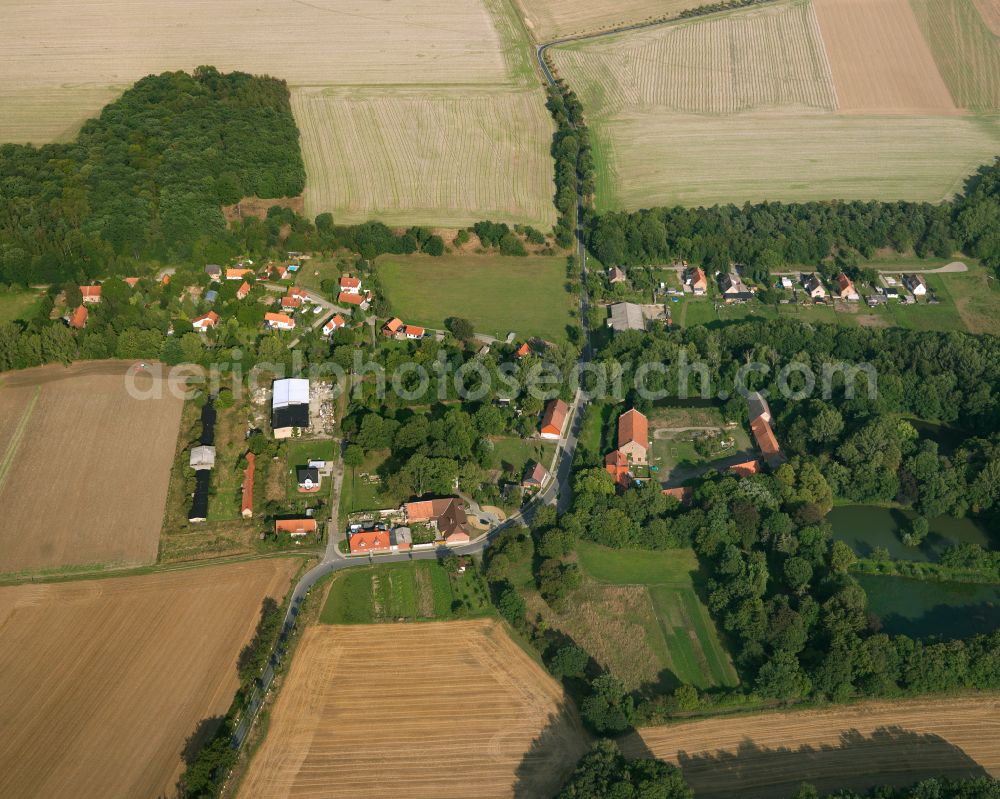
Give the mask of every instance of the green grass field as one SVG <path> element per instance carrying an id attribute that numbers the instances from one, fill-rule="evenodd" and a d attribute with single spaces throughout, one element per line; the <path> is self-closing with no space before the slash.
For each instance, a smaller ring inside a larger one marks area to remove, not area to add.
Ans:
<path id="1" fill-rule="evenodd" d="M 511 257 L 453 255 L 436 258 L 425 256 L 384 256 L 377 261 L 377 269 L 385 292 L 395 314 L 407 323 L 442 330 L 448 317 L 463 317 L 469 319 L 480 333 L 502 338 L 513 330 L 519 339 L 535 336 L 554 342 L 566 342 L 567 327 L 572 323 L 576 297 L 565 290 L 565 258 L 531 256 L 523 258 Z"/>
<path id="2" fill-rule="evenodd" d="M 582 540 L 578 546 L 578 556 L 583 570 L 599 583 L 613 585 L 640 585 L 646 588 L 655 620 L 655 629 L 643 623 L 652 651 L 661 656 L 662 664 L 682 682 L 705 688 L 717 685 L 735 686 L 739 683 L 738 677 L 707 610 L 701 602 L 695 590 L 699 564 L 692 549 L 657 551 L 612 550 Z"/>
<path id="3" fill-rule="evenodd" d="M 386 451 L 372 452 L 367 456 L 360 466 L 355 468 L 345 467 L 345 474 L 341 492 L 341 496 L 339 512 L 342 519 L 346 518 L 348 514 L 360 511 L 381 509 L 386 506 L 388 500 L 381 497 L 379 490 L 380 484 L 368 481 L 360 475 L 366 473 L 374 475 L 390 454 Z"/>
<path id="4" fill-rule="evenodd" d="M 474 566 L 461 575 L 449 575 L 439 563 L 432 561 L 412 561 L 403 563 L 391 563 L 351 570 L 334 578 L 319 621 L 329 624 L 366 624 L 382 622 L 438 620 L 487 616 L 493 613 L 484 581 Z"/>
<path id="5" fill-rule="evenodd" d="M 287 489 L 289 498 L 295 498 L 303 496 L 298 493 L 297 467 L 307 465 L 310 460 L 317 460 L 330 461 L 335 460 L 339 453 L 338 442 L 331 440 L 295 440 L 287 442 L 286 455 Z M 323 493 L 329 495 L 329 485 L 324 481 L 322 485 Z"/>
<path id="6" fill-rule="evenodd" d="M 555 450 L 555 442 L 505 437 L 494 441 L 494 452 L 500 463 L 500 468 L 507 470 L 510 466 L 510 471 L 518 475 L 522 474 L 528 462 L 540 462 L 547 470 Z"/>
<path id="7" fill-rule="evenodd" d="M 38 291 L 21 291 L 13 289 L 0 290 L 0 324 L 30 317 L 39 304 L 41 299 Z"/>

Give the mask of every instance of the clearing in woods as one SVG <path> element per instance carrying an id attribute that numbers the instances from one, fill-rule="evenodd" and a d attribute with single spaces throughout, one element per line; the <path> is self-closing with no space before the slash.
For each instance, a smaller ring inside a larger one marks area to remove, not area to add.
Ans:
<path id="1" fill-rule="evenodd" d="M 597 204 L 602 211 L 676 204 L 693 205 L 766 200 L 805 201 L 829 198 L 940 201 L 960 190 L 964 179 L 1000 149 L 1000 117 L 959 111 L 954 104 L 991 111 L 992 92 L 1000 91 L 1000 68 L 994 67 L 995 40 L 971 6 L 946 0 L 915 0 L 916 16 L 905 0 L 860 0 L 853 2 L 790 0 L 780 3 L 560 46 L 549 51 L 560 74 L 578 92 L 591 126 L 597 176 Z M 950 20 L 928 44 L 917 21 L 933 12 Z M 861 41 L 868 43 L 861 54 L 855 51 Z"/>
<path id="2" fill-rule="evenodd" d="M 155 561 L 169 475 L 183 402 L 165 389 L 161 399 L 140 400 L 128 396 L 122 364 L 108 366 L 118 374 L 94 374 L 101 364 L 81 364 L 68 370 L 60 366 L 7 374 L 0 390 L 0 503 L 5 513 L 0 528 L 0 573 L 89 565 L 136 565 Z M 151 388 L 151 378 L 137 380 L 138 387 Z"/>
<path id="3" fill-rule="evenodd" d="M 270 716 L 268 734 L 252 759 L 238 794 L 246 799 L 284 799 L 321 795 L 331 798 L 403 796 L 413 799 L 475 799 L 479 797 L 552 795 L 586 747 L 582 726 L 564 690 L 512 641 L 497 621 L 480 620 L 441 623 L 307 628 Z"/>
<path id="4" fill-rule="evenodd" d="M 379 258 L 376 269 L 393 313 L 406 323 L 434 329 L 443 329 L 447 317 L 462 317 L 472 321 L 476 332 L 502 339 L 511 331 L 515 331 L 520 339 L 536 336 L 548 341 L 560 343 L 565 341 L 575 306 L 575 296 L 565 290 L 566 258 L 538 256 L 518 257 L 452 255 L 440 257 L 387 255 Z"/>
<path id="5" fill-rule="evenodd" d="M 133 577 L 0 588 L 0 670 L 4 675 L 4 690 L 0 695 L 0 712 L 5 732 L 0 738 L 0 795 L 9 797 L 98 796 L 170 796 L 183 767 L 181 755 L 186 741 L 203 722 L 226 714 L 238 685 L 236 667 L 238 655 L 254 634 L 265 597 L 281 601 L 300 562 L 296 559 L 271 560 Z"/>
<path id="6" fill-rule="evenodd" d="M 303 153 L 309 181 L 305 207 L 309 217 L 328 210 L 339 224 L 359 223 L 374 217 L 388 224 L 422 224 L 461 227 L 485 218 L 549 228 L 555 221 L 551 159 L 548 154 L 554 128 L 540 90 L 478 91 L 314 88 L 296 91 L 291 102 L 303 137 Z"/>
<path id="7" fill-rule="evenodd" d="M 672 17 L 683 11 L 710 2 L 695 0 L 619 0 L 611 4 L 605 0 L 517 0 L 527 25 L 538 42 L 549 41 L 558 37 L 574 36 L 643 22 Z"/>
<path id="8" fill-rule="evenodd" d="M 1000 701 L 995 697 L 978 697 L 863 704 L 831 710 L 739 716 L 637 730 L 621 741 L 626 757 L 655 757 L 679 766 L 698 799 L 779 799 L 793 795 L 803 781 L 813 785 L 823 794 L 839 789 L 865 791 L 876 785 L 906 786 L 929 777 L 965 778 L 989 775 L 1000 778 Z"/>

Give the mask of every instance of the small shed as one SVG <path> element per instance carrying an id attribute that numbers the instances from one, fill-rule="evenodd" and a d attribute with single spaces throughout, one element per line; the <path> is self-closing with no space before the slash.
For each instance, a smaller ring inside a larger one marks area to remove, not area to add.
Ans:
<path id="1" fill-rule="evenodd" d="M 196 471 L 207 470 L 214 468 L 216 455 L 216 451 L 214 446 L 200 445 L 192 449 L 190 455 L 190 467 Z"/>

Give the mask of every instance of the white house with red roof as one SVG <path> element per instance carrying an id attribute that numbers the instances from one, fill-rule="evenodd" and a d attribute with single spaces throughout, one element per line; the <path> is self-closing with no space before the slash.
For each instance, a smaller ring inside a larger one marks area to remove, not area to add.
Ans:
<path id="1" fill-rule="evenodd" d="M 101 285 L 93 285 L 89 286 L 79 286 L 82 296 L 82 302 L 85 304 L 95 304 L 101 302 L 101 297 L 102 289 Z"/>
<path id="2" fill-rule="evenodd" d="M 282 313 L 275 313 L 267 312 L 264 317 L 265 323 L 270 329 L 275 330 L 290 331 L 295 329 L 296 325 L 295 320 L 286 314 Z"/>
<path id="3" fill-rule="evenodd" d="M 344 328 L 346 325 L 346 320 L 339 314 L 337 314 L 326 323 L 322 329 L 324 335 L 329 336 L 333 334 L 336 330 Z"/>
<path id="4" fill-rule="evenodd" d="M 250 284 L 245 280 L 238 289 L 236 293 L 237 299 L 241 300 L 246 298 L 250 292 Z"/>
<path id="5" fill-rule="evenodd" d="M 216 326 L 219 320 L 219 316 L 215 311 L 210 311 L 203 315 L 199 316 L 192 320 L 192 327 L 199 332 L 203 332 Z"/>
<path id="6" fill-rule="evenodd" d="M 340 287 L 341 293 L 345 293 L 357 295 L 361 294 L 361 279 L 347 274 L 340 279 Z"/>

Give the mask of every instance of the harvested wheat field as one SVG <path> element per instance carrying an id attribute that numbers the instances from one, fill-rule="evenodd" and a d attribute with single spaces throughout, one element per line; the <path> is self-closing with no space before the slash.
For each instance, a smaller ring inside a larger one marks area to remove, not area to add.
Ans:
<path id="1" fill-rule="evenodd" d="M 550 149 L 554 126 L 541 91 L 472 92 L 429 89 L 406 91 L 311 89 L 293 93 L 293 109 L 303 135 L 303 154 L 307 172 L 306 209 L 309 216 L 328 210 L 339 223 L 356 223 L 374 217 L 390 224 L 432 224 L 459 227 L 487 218 L 548 228 L 555 222 L 554 193 Z"/>
<path id="2" fill-rule="evenodd" d="M 620 0 L 611 4 L 605 0 L 518 0 L 525 22 L 537 41 L 544 42 L 559 37 L 576 35 L 615 28 L 620 26 L 673 17 L 685 10 L 699 5 L 698 0 Z"/>
<path id="3" fill-rule="evenodd" d="M 795 2 L 760 8 L 747 12 L 685 22 L 552 50 L 556 66 L 577 90 L 588 114 L 599 119 L 609 114 L 642 109 L 713 114 L 727 114 L 771 108 L 833 110 L 837 101 L 812 4 Z"/>
<path id="4" fill-rule="evenodd" d="M 505 81 L 508 74 L 502 43 L 482 0 L 399 0 L 374 4 L 363 0 L 320 0 L 298 3 L 251 4 L 243 0 L 176 0 L 167 4 L 153 0 L 113 0 L 103 3 L 81 3 L 70 0 L 10 0 L 4 4 L 4 25 L 0 27 L 0 69 L 5 85 L 0 98 L 15 104 L 0 106 L 0 120 L 11 113 L 23 117 L 29 108 L 49 115 L 34 122 L 36 132 L 48 121 L 50 137 L 63 134 L 67 115 L 54 103 L 31 103 L 30 98 L 37 92 L 74 101 L 103 89 L 125 86 L 148 74 L 212 64 L 224 71 L 236 70 L 275 75 L 297 85 L 338 83 L 367 85 L 448 83 L 491 84 Z M 27 122 L 4 121 L 10 131 Z"/>
<path id="5" fill-rule="evenodd" d="M 236 658 L 254 634 L 264 597 L 283 598 L 299 561 L 270 559 L 256 562 L 126 578 L 0 588 L 0 668 L 5 686 L 0 698 L 4 735 L 0 737 L 0 797 L 152 797 L 171 794 L 182 769 L 181 754 L 186 741 L 202 720 L 225 715 L 237 689 Z"/>
<path id="6" fill-rule="evenodd" d="M 1000 698 L 979 697 L 864 704 L 832 710 L 731 717 L 640 730 L 624 739 L 621 746 L 629 757 L 655 757 L 679 765 L 698 799 L 777 799 L 792 795 L 803 780 L 815 785 L 822 794 L 840 788 L 863 791 L 875 785 L 907 785 L 930 776 L 954 778 L 989 775 L 1000 778 Z"/>
<path id="7" fill-rule="evenodd" d="M 0 573 L 88 565 L 134 565 L 155 561 L 169 477 L 179 426 L 182 401 L 164 389 L 162 399 L 137 400 L 127 394 L 122 363 L 96 363 L 70 367 L 50 367 L 5 375 L 0 391 L 0 504 L 5 509 L 0 524 Z M 136 384 L 145 388 L 153 386 L 148 377 Z"/>
<path id="8" fill-rule="evenodd" d="M 1000 0 L 973 0 L 973 3 L 991 32 L 1000 38 Z"/>
<path id="9" fill-rule="evenodd" d="M 862 113 L 941 114 L 955 113 L 956 108 L 908 0 L 814 0 L 835 83 L 840 109 L 846 112 Z"/>
<path id="10" fill-rule="evenodd" d="M 580 721 L 560 687 L 508 637 L 499 622 L 477 621 L 361 626 L 319 626 L 306 629 L 271 715 L 267 736 L 251 762 L 238 795 L 254 799 L 294 797 L 396 797 L 439 799 L 552 795 L 586 747 Z"/>

